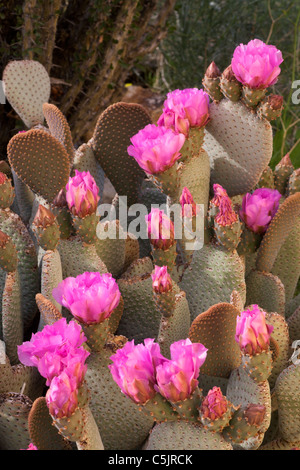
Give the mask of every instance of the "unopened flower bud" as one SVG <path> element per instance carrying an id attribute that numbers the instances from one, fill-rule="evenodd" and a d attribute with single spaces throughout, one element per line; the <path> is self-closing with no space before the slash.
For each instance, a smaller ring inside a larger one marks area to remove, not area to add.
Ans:
<path id="1" fill-rule="evenodd" d="M 262 423 L 265 416 L 266 411 L 266 407 L 264 405 L 256 404 L 249 404 L 247 408 L 246 408 L 244 412 L 244 416 L 249 424 L 251 425 L 258 426 Z"/>
<path id="2" fill-rule="evenodd" d="M 229 65 L 223 72 L 221 76 L 220 82 L 220 86 L 223 93 L 228 99 L 234 102 L 238 101 L 241 95 L 241 89 L 242 89 L 241 85 L 237 79 L 236 78 L 231 65 Z"/>
<path id="3" fill-rule="evenodd" d="M 155 270 L 154 271 L 151 275 L 152 279 L 152 283 L 153 289 L 156 293 L 164 293 L 168 292 L 173 289 L 172 288 L 172 281 L 171 277 L 168 272 L 167 267 L 168 266 L 155 266 Z"/>
<path id="4" fill-rule="evenodd" d="M 64 208 L 68 207 L 66 196 L 66 192 L 65 189 L 61 189 L 53 201 L 52 205 L 58 208 Z"/>
<path id="5" fill-rule="evenodd" d="M 56 222 L 56 219 L 53 213 L 48 209 L 42 205 L 40 204 L 37 211 L 33 221 L 33 223 L 36 227 L 45 228 L 46 228 L 52 225 Z"/>
<path id="6" fill-rule="evenodd" d="M 148 231 L 148 236 L 154 248 L 164 250 L 168 250 L 175 242 L 174 225 L 173 223 L 162 210 L 156 209 L 152 209 L 148 216 L 145 217 Z"/>
<path id="7" fill-rule="evenodd" d="M 219 69 L 215 63 L 214 60 L 209 66 L 206 71 L 205 75 L 209 78 L 216 78 L 221 76 L 221 73 Z"/>
<path id="8" fill-rule="evenodd" d="M 277 119 L 281 114 L 283 107 L 283 97 L 279 95 L 272 95 L 274 94 L 267 96 L 259 105 L 257 109 L 257 113 L 259 117 L 264 118 L 270 121 Z"/>
<path id="9" fill-rule="evenodd" d="M 43 249 L 48 250 L 54 250 L 59 242 L 60 236 L 60 231 L 59 226 L 53 213 L 48 209 L 42 205 L 39 205 L 37 212 L 32 223 L 32 229 L 36 236 L 39 244 Z"/>
<path id="10" fill-rule="evenodd" d="M 246 310 L 241 312 L 241 315 L 237 317 L 236 332 L 235 339 L 239 344 L 241 349 L 245 354 L 252 355 L 258 354 L 264 351 L 268 351 L 270 342 L 270 337 L 274 327 L 266 323 L 265 312 L 258 307 L 258 305 L 252 305 Z"/>
<path id="11" fill-rule="evenodd" d="M 202 82 L 206 92 L 207 92 L 213 101 L 219 101 L 221 100 L 223 96 L 220 87 L 220 79 L 221 73 L 215 62 L 212 62 L 207 69 L 205 73 L 205 75 Z"/>

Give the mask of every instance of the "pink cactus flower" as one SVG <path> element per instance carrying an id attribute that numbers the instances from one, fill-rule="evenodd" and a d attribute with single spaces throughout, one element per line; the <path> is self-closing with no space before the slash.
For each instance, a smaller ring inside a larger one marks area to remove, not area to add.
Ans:
<path id="1" fill-rule="evenodd" d="M 53 289 L 52 294 L 54 298 L 58 303 L 67 308 L 78 321 L 87 324 L 100 323 L 110 316 L 114 309 L 118 306 L 121 296 L 117 282 L 110 273 L 105 273 L 101 275 L 99 272 L 86 272 L 75 277 L 69 277 L 62 281 L 57 287 Z"/>
<path id="2" fill-rule="evenodd" d="M 159 345 L 155 343 L 153 339 L 144 339 L 144 344 L 134 344 L 134 340 L 128 341 L 122 349 L 119 349 L 110 359 L 114 362 L 109 367 L 113 378 L 120 388 L 122 392 L 130 398 L 136 403 L 142 404 L 146 403 L 149 399 L 153 398 L 156 393 L 154 386 L 156 381 L 155 376 L 157 366 L 162 362 L 163 358 L 160 353 Z"/>
<path id="3" fill-rule="evenodd" d="M 127 151 L 130 156 L 134 157 L 141 168 L 148 174 L 159 174 L 172 167 L 181 156 L 180 151 L 185 141 L 185 136 L 182 134 L 178 134 L 163 126 L 157 126 L 154 124 L 149 124 L 142 129 L 130 139 L 132 144 L 128 147 Z"/>
<path id="4" fill-rule="evenodd" d="M 214 184 L 213 186 L 214 196 L 211 201 L 211 205 L 212 204 L 218 207 L 219 207 L 221 202 L 224 198 L 228 198 L 228 195 L 226 190 L 219 184 Z"/>
<path id="5" fill-rule="evenodd" d="M 37 366 L 40 374 L 47 379 L 46 385 L 49 386 L 53 378 L 61 374 L 64 370 L 68 369 L 76 378 L 78 385 L 83 381 L 87 367 L 85 363 L 86 360 L 89 355 L 89 352 L 83 348 L 74 348 L 66 343 L 55 349 L 55 351 L 47 352 L 40 359 Z"/>
<path id="6" fill-rule="evenodd" d="M 38 450 L 38 448 L 32 443 L 29 444 L 27 449 L 19 449 L 22 450 Z"/>
<path id="7" fill-rule="evenodd" d="M 45 326 L 43 330 L 32 335 L 31 340 L 24 343 L 18 347 L 18 355 L 21 363 L 25 365 L 37 367 L 41 375 L 47 379 L 46 384 L 49 386 L 53 378 L 58 375 L 67 368 L 73 371 L 77 378 L 79 384 L 82 380 L 86 370 L 84 363 L 89 354 L 82 346 L 86 339 L 80 326 L 74 321 L 67 323 L 65 317 L 53 324 Z"/>
<path id="8" fill-rule="evenodd" d="M 171 128 L 176 132 L 183 133 L 187 138 L 189 135 L 189 129 L 193 127 L 198 127 L 200 128 L 206 125 L 209 119 L 209 95 L 201 89 L 195 88 L 188 88 L 190 89 L 175 90 L 167 94 L 167 98 L 164 103 L 163 113 L 158 120 L 157 125 Z"/>
<path id="9" fill-rule="evenodd" d="M 164 293 L 168 292 L 173 289 L 172 288 L 172 280 L 170 274 L 169 275 L 167 266 L 155 266 L 154 272 L 152 274 L 151 273 L 153 290 L 158 293 Z"/>
<path id="10" fill-rule="evenodd" d="M 232 207 L 232 203 L 229 197 L 225 198 L 225 196 L 221 201 L 219 207 L 219 211 L 215 218 L 216 223 L 220 225 L 221 226 L 229 226 L 236 222 L 238 219 L 238 217 Z"/>
<path id="11" fill-rule="evenodd" d="M 171 360 L 165 359 L 161 364 L 157 366 L 156 375 L 157 385 L 155 385 L 155 389 L 168 400 L 175 403 L 179 401 L 182 401 L 190 397 L 198 386 L 198 379 L 200 368 L 205 361 L 207 352 L 207 349 L 200 343 L 192 343 L 189 339 L 177 341 L 170 346 Z"/>
<path id="12" fill-rule="evenodd" d="M 152 244 L 155 248 L 160 249 L 166 250 L 170 248 L 174 243 L 175 238 L 174 225 L 168 216 L 161 210 L 155 207 L 145 218 L 147 226 L 148 236 Z"/>
<path id="13" fill-rule="evenodd" d="M 242 206 L 239 213 L 241 218 L 249 229 L 256 233 L 264 233 L 267 229 L 272 219 L 276 213 L 279 207 L 279 203 L 282 195 L 277 190 L 266 188 L 257 188 L 252 194 L 248 193 L 243 197 Z"/>
<path id="14" fill-rule="evenodd" d="M 182 209 L 182 217 L 186 217 L 191 219 L 192 217 L 196 217 L 199 213 L 200 212 L 200 208 L 195 202 L 191 193 L 187 187 L 183 187 L 182 193 L 180 197 L 180 202 Z"/>
<path id="15" fill-rule="evenodd" d="M 221 388 L 214 386 L 208 393 L 202 402 L 200 410 L 201 410 L 201 414 L 203 418 L 206 418 L 213 421 L 217 419 L 222 418 L 226 412 L 228 408 L 228 403 L 226 397 L 222 393 Z"/>
<path id="16" fill-rule="evenodd" d="M 255 39 L 250 41 L 247 45 L 241 44 L 235 49 L 231 63 L 233 71 L 238 81 L 247 86 L 254 89 L 259 88 L 264 89 L 276 83 L 281 70 L 279 66 L 283 61 L 282 54 L 275 46 L 265 44 L 264 42 L 258 39 Z"/>
<path id="17" fill-rule="evenodd" d="M 66 199 L 69 209 L 73 215 L 78 217 L 83 218 L 96 212 L 99 199 L 99 189 L 94 179 L 89 172 L 81 172 L 75 169 L 75 176 L 69 178 L 69 181 L 66 186 Z"/>
<path id="18" fill-rule="evenodd" d="M 53 417 L 58 418 L 70 417 L 74 412 L 78 405 L 78 385 L 75 377 L 67 373 L 67 371 L 63 371 L 58 377 L 54 377 L 46 394 L 46 402 L 50 413 Z"/>
<path id="19" fill-rule="evenodd" d="M 85 336 L 80 325 L 79 325 L 74 321 L 67 322 L 64 317 L 51 325 L 46 325 L 42 331 L 32 334 L 31 339 L 18 346 L 18 354 L 20 362 L 27 366 L 32 366 L 37 367 L 42 357 L 47 353 L 53 353 L 66 344 L 73 348 L 80 348 L 86 340 Z"/>
<path id="20" fill-rule="evenodd" d="M 247 310 L 241 312 L 241 315 L 237 317 L 235 341 L 240 345 L 240 349 L 246 354 L 253 355 L 269 349 L 270 337 L 274 327 L 266 323 L 265 314 L 266 313 L 255 304 L 250 306 Z"/>

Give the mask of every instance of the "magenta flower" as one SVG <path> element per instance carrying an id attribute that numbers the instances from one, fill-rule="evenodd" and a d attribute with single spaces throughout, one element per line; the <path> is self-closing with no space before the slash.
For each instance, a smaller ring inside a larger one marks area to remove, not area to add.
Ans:
<path id="1" fill-rule="evenodd" d="M 273 326 L 266 323 L 265 312 L 256 305 L 255 304 L 246 310 L 241 312 L 241 315 L 237 317 L 235 341 L 240 345 L 240 349 L 246 354 L 253 355 L 268 350 L 271 334 L 274 328 Z"/>
<path id="2" fill-rule="evenodd" d="M 148 174 L 156 174 L 161 173 L 173 166 L 177 160 L 181 157 L 180 151 L 185 141 L 185 136 L 182 134 L 178 134 L 163 126 L 157 126 L 154 124 L 149 124 L 142 129 L 130 139 L 132 144 L 128 147 L 127 151 L 130 156 L 134 157 L 141 168 Z"/>
<path id="3" fill-rule="evenodd" d="M 228 402 L 226 398 L 222 393 L 221 388 L 214 386 L 208 393 L 202 402 L 200 410 L 201 410 L 201 414 L 203 418 L 206 418 L 213 421 L 222 417 L 226 412 L 228 408 Z"/>
<path id="4" fill-rule="evenodd" d="M 198 207 L 193 198 L 191 193 L 187 187 L 183 187 L 182 193 L 180 197 L 180 202 L 182 209 L 182 217 L 192 218 L 193 217 L 197 216 L 200 210 L 200 207 Z"/>
<path id="5" fill-rule="evenodd" d="M 32 335 L 31 340 L 24 343 L 18 347 L 18 355 L 21 363 L 28 366 L 33 366 L 38 368 L 40 374 L 47 379 L 46 384 L 49 386 L 53 378 L 61 374 L 63 370 L 69 368 L 76 376 L 79 384 L 82 381 L 86 370 L 85 361 L 89 354 L 82 346 L 86 339 L 80 326 L 74 321 L 67 323 L 64 317 L 53 324 L 45 326 L 42 331 Z"/>
<path id="6" fill-rule="evenodd" d="M 153 289 L 155 292 L 160 293 L 168 292 L 173 289 L 172 288 L 172 280 L 170 275 L 169 275 L 167 266 L 155 266 L 155 270 L 154 271 L 151 275 L 152 279 L 152 283 Z"/>
<path id="7" fill-rule="evenodd" d="M 228 196 L 227 192 L 222 186 L 218 184 L 214 184 L 213 187 L 214 192 L 214 196 L 211 201 L 211 205 L 212 204 L 218 207 L 219 207 L 221 202 L 224 198 L 228 198 Z"/>
<path id="8" fill-rule="evenodd" d="M 264 233 L 267 229 L 272 219 L 278 210 L 281 194 L 277 190 L 266 188 L 257 188 L 252 194 L 248 193 L 243 197 L 242 206 L 239 213 L 241 218 L 249 229 L 256 233 Z"/>
<path id="9" fill-rule="evenodd" d="M 108 366 L 115 381 L 118 385 L 123 393 L 133 400 L 136 403 L 144 404 L 156 394 L 154 386 L 156 381 L 155 376 L 157 366 L 161 363 L 164 358 L 160 353 L 159 345 L 155 343 L 153 339 L 145 339 L 143 344 L 134 345 L 134 340 L 128 341 L 122 349 L 120 349 L 110 358 L 114 363 Z"/>
<path id="10" fill-rule="evenodd" d="M 202 127 L 209 121 L 209 95 L 201 89 L 195 88 L 188 88 L 190 89 L 175 90 L 167 94 L 167 98 L 164 103 L 163 112 L 157 122 L 159 126 L 164 126 L 168 128 L 172 128 L 175 132 L 181 133 L 188 137 L 190 127 Z"/>
<path id="11" fill-rule="evenodd" d="M 75 277 L 69 277 L 62 281 L 57 287 L 53 289 L 52 294 L 54 298 L 58 303 L 67 308 L 78 321 L 86 324 L 99 323 L 103 321 L 110 316 L 114 309 L 118 306 L 121 296 L 118 285 L 110 273 L 105 273 L 101 275 L 99 272 L 86 272 Z"/>
<path id="12" fill-rule="evenodd" d="M 69 178 L 69 181 L 66 186 L 66 199 L 69 209 L 73 215 L 78 217 L 83 218 L 96 212 L 98 202 L 100 198 L 98 194 L 99 193 L 99 189 L 94 179 L 89 172 L 81 172 L 75 169 L 75 176 Z"/>
<path id="13" fill-rule="evenodd" d="M 22 450 L 38 450 L 38 449 L 33 443 L 29 443 L 28 448 L 26 449 L 19 449 Z"/>
<path id="14" fill-rule="evenodd" d="M 200 368 L 205 361 L 207 352 L 207 350 L 201 343 L 192 343 L 189 339 L 177 341 L 170 346 L 171 360 L 165 359 L 162 363 L 157 366 L 156 377 L 157 385 L 155 385 L 155 389 L 168 400 L 175 403 L 175 402 L 182 401 L 190 397 L 198 386 L 198 379 Z"/>
<path id="15" fill-rule="evenodd" d="M 74 348 L 66 343 L 55 349 L 55 351 L 47 352 L 40 359 L 37 366 L 40 374 L 47 379 L 46 384 L 49 386 L 53 378 L 61 374 L 66 369 L 76 377 L 78 385 L 83 381 L 87 366 L 85 365 L 85 361 L 89 355 L 89 352 L 82 348 Z"/>
<path id="16" fill-rule="evenodd" d="M 54 377 L 46 394 L 46 402 L 50 413 L 53 417 L 58 418 L 70 417 L 74 412 L 78 405 L 78 386 L 76 378 L 74 377 L 66 371 L 63 371 L 58 377 Z"/>
<path id="17" fill-rule="evenodd" d="M 37 367 L 39 362 L 45 353 L 54 352 L 59 348 L 66 344 L 73 348 L 80 348 L 86 340 L 86 338 L 82 330 L 80 325 L 73 321 L 67 322 L 64 317 L 53 324 L 45 326 L 42 331 L 32 334 L 30 341 L 26 341 L 22 345 L 18 346 L 18 353 L 19 359 L 24 365 Z"/>
<path id="18" fill-rule="evenodd" d="M 219 209 L 218 213 L 215 218 L 216 223 L 220 225 L 221 226 L 227 226 L 231 225 L 237 221 L 238 217 L 232 207 L 232 203 L 229 197 L 224 197 L 220 202 Z"/>
<path id="19" fill-rule="evenodd" d="M 283 61 L 282 54 L 275 46 L 265 44 L 264 42 L 258 39 L 255 39 L 250 41 L 247 45 L 241 44 L 235 49 L 231 63 L 233 71 L 238 81 L 251 88 L 257 88 L 264 89 L 276 83 L 281 70 L 279 66 Z"/>
<path id="20" fill-rule="evenodd" d="M 167 250 L 174 244 L 175 235 L 174 230 L 174 224 L 166 214 L 161 210 L 155 207 L 145 218 L 147 226 L 148 236 L 152 244 L 155 248 Z"/>

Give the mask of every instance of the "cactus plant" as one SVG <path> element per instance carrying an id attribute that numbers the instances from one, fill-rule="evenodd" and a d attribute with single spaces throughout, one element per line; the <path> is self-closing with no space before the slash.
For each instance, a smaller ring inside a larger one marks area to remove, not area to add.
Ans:
<path id="1" fill-rule="evenodd" d="M 299 362 L 290 363 L 292 342 L 299 338 L 299 303 L 300 247 L 298 234 L 300 205 L 298 173 L 286 156 L 273 172 L 268 165 L 272 152 L 271 120 L 279 116 L 281 99 L 267 95 L 267 89 L 278 77 L 281 52 L 256 40 L 235 52 L 232 63 L 221 73 L 213 62 L 207 70 L 202 89 L 176 90 L 168 94 L 158 123 L 152 123 L 147 110 L 138 104 L 114 103 L 100 116 L 91 139 L 75 150 L 67 120 L 56 106 L 48 102 L 48 76 L 40 65 L 33 61 L 8 64 L 3 77 L 7 98 L 29 129 L 11 138 L 7 151 L 9 164 L 0 175 L 0 334 L 0 425 L 1 447 L 8 449 L 95 450 L 182 450 L 213 449 L 222 450 L 296 448 L 299 444 Z M 249 49 L 256 55 L 261 80 L 255 81 L 241 56 Z M 109 208 L 102 206 L 104 174 L 111 180 L 117 194 Z M 126 197 L 131 211 L 124 217 L 121 197 Z M 271 69 L 266 71 L 262 65 L 267 55 Z M 14 79 L 24 77 L 22 90 Z"/>

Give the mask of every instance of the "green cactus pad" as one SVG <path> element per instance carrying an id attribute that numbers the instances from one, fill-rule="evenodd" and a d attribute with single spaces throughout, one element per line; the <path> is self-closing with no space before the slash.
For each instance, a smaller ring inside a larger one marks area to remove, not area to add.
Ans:
<path id="1" fill-rule="evenodd" d="M 204 245 L 202 249 L 195 251 L 190 266 L 185 270 L 181 281 L 179 284 L 180 288 L 186 292 L 192 319 L 193 320 L 201 313 L 205 311 L 213 305 L 222 302 L 230 302 L 230 297 L 233 290 L 235 290 L 239 293 L 242 300 L 245 301 L 245 290 L 244 267 L 243 263 L 236 251 L 230 252 L 224 248 L 211 245 Z"/>
<path id="2" fill-rule="evenodd" d="M 50 131 L 55 138 L 60 141 L 62 145 L 66 148 L 69 158 L 71 166 L 73 163 L 75 152 L 71 132 L 69 125 L 65 117 L 62 113 L 54 104 L 44 103 L 43 106 L 43 112 Z"/>
<path id="3" fill-rule="evenodd" d="M 62 309 L 61 305 L 56 302 L 52 295 L 52 290 L 57 287 L 59 283 L 63 280 L 61 261 L 60 255 L 58 249 L 53 251 L 46 251 L 43 256 L 41 262 L 41 294 L 51 301 L 60 313 Z"/>
<path id="4" fill-rule="evenodd" d="M 275 387 L 275 391 L 278 404 L 279 430 L 280 437 L 287 441 L 291 442 L 300 440 L 300 409 L 299 405 L 300 393 L 300 365 L 293 364 L 283 370 L 277 379 Z"/>
<path id="5" fill-rule="evenodd" d="M 290 351 L 290 344 L 289 325 L 281 315 L 277 313 L 266 313 L 266 322 L 274 327 L 271 336 L 271 341 L 270 345 L 272 351 L 272 343 L 276 345 L 273 354 L 273 358 L 272 369 L 271 374 L 268 379 L 271 389 L 273 389 L 277 378 L 280 373 L 289 365 Z"/>
<path id="6" fill-rule="evenodd" d="M 29 327 L 30 327 L 37 311 L 35 300 L 35 296 L 39 290 L 39 280 L 37 260 L 37 254 L 32 240 L 26 227 L 18 215 L 8 210 L 2 210 L 0 213 L 0 230 L 10 236 L 16 247 L 18 254 L 18 271 L 20 276 L 22 313 L 24 322 L 24 332 Z"/>
<path id="7" fill-rule="evenodd" d="M 124 301 L 121 295 L 120 300 L 118 306 L 114 309 L 109 318 L 109 333 L 114 334 L 115 334 L 117 330 L 121 319 L 123 314 L 124 308 Z"/>
<path id="8" fill-rule="evenodd" d="M 123 271 L 125 272 L 133 262 L 139 259 L 139 250 L 140 252 L 139 245 L 139 241 L 132 234 L 128 233 L 125 242 L 125 257 Z"/>
<path id="9" fill-rule="evenodd" d="M 132 262 L 131 264 L 123 274 L 121 278 L 122 279 L 128 279 L 133 278 L 137 276 L 141 276 L 145 274 L 151 274 L 154 268 L 152 259 L 149 257 L 143 257 L 145 258 L 140 258 Z"/>
<path id="10" fill-rule="evenodd" d="M 20 280 L 18 271 L 14 271 L 16 272 L 7 274 L 2 299 L 2 323 L 3 337 L 6 347 L 6 353 L 9 358 L 11 365 L 18 364 L 19 360 L 17 350 L 17 346 L 23 343 L 23 326 L 21 304 L 21 295 Z"/>
<path id="11" fill-rule="evenodd" d="M 97 237 L 95 243 L 95 245 L 98 255 L 106 265 L 107 269 L 115 278 L 120 276 L 124 269 L 126 250 L 126 241 L 127 235 L 122 228 L 118 220 L 112 221 L 100 222 L 97 226 Z M 109 236 L 110 233 L 113 236 Z M 107 236 L 107 238 L 103 237 Z"/>
<path id="12" fill-rule="evenodd" d="M 290 196 L 282 203 L 274 217 L 265 234 L 258 250 L 257 256 L 256 267 L 258 271 L 270 272 L 279 277 L 285 286 L 286 301 L 289 301 L 293 296 L 300 274 L 300 250 L 299 237 L 297 233 L 297 228 L 299 223 L 300 209 L 300 192 Z M 293 263 L 290 263 L 290 259 L 293 259 Z"/>
<path id="13" fill-rule="evenodd" d="M 32 127 L 39 124 L 43 124 L 44 120 L 43 109 L 43 104 L 49 101 L 51 91 L 50 78 L 46 70 L 42 64 L 36 61 L 28 60 L 21 60 L 19 61 L 12 61 L 8 63 L 3 72 L 3 79 L 5 95 L 9 102 L 28 128 Z"/>
<path id="14" fill-rule="evenodd" d="M 43 326 L 52 324 L 62 318 L 62 315 L 60 311 L 54 306 L 52 302 L 41 294 L 37 294 L 36 299 L 37 305 L 39 309 L 40 313 L 40 317 L 39 330 L 42 330 Z"/>
<path id="15" fill-rule="evenodd" d="M 113 379 L 110 371 L 107 366 L 111 363 L 110 356 L 114 354 L 114 350 L 107 347 L 99 353 L 91 353 L 87 360 L 88 369 L 85 378 L 87 386 L 91 393 L 90 408 L 100 431 L 105 450 L 128 450 L 139 449 L 146 438 L 153 424 L 153 419 L 148 417 L 140 411 L 138 406 L 122 393 L 120 389 Z"/>
<path id="16" fill-rule="evenodd" d="M 97 122 L 92 139 L 88 143 L 94 152 L 96 158 L 119 195 L 128 197 L 128 204 L 129 206 L 137 202 L 140 187 L 145 175 L 144 171 L 141 169 L 134 158 L 128 155 L 127 150 L 128 146 L 131 145 L 130 138 L 147 125 L 151 123 L 151 119 L 148 113 L 140 104 L 118 102 L 108 107 L 100 116 Z"/>
<path id="17" fill-rule="evenodd" d="M 260 443 L 262 442 L 264 435 L 263 433 L 259 431 L 260 426 L 256 424 L 250 424 L 246 417 L 244 416 L 245 408 L 239 408 L 234 414 L 230 422 L 228 427 L 223 430 L 223 435 L 225 439 L 232 443 L 234 449 L 241 449 L 245 446 L 244 450 L 253 450 L 253 448 L 257 448 Z"/>
<path id="18" fill-rule="evenodd" d="M 71 443 L 61 436 L 53 425 L 53 421 L 50 415 L 46 402 L 45 397 L 40 397 L 34 401 L 28 416 L 28 426 L 30 437 L 30 441 L 40 450 L 72 450 Z"/>
<path id="19" fill-rule="evenodd" d="M 300 440 L 293 442 L 288 442 L 283 439 L 279 438 L 272 441 L 262 445 L 259 449 L 260 450 L 272 451 L 277 450 L 283 451 L 284 450 L 295 450 L 293 449 L 299 450 L 300 446 Z"/>
<path id="20" fill-rule="evenodd" d="M 271 416 L 271 400 L 270 387 L 268 381 L 265 381 L 258 383 L 251 379 L 245 370 L 241 366 L 232 372 L 229 378 L 226 394 L 226 398 L 235 406 L 247 407 L 250 404 L 264 405 L 266 408 L 266 412 L 263 421 L 259 427 L 258 431 L 265 433 L 270 424 Z"/>
<path id="21" fill-rule="evenodd" d="M 270 273 L 257 271 L 258 270 L 252 270 L 246 278 L 246 305 L 258 304 L 263 309 L 269 312 L 275 312 L 285 317 L 285 292 L 284 285 L 278 277 Z"/>
<path id="22" fill-rule="evenodd" d="M 98 255 L 94 245 L 84 245 L 78 237 L 72 237 L 67 240 L 61 240 L 59 244 L 58 249 L 61 258 L 63 279 L 70 276 L 74 277 L 87 271 L 94 272 L 98 271 L 102 274 L 108 270 L 105 265 Z"/>
<path id="23" fill-rule="evenodd" d="M 187 300 L 184 292 L 181 292 L 175 296 L 175 304 L 173 312 L 171 316 L 167 318 L 161 318 L 157 341 L 160 345 L 160 349 L 162 354 L 166 357 L 170 357 L 170 347 L 172 343 L 188 337 L 190 325 L 190 314 Z"/>
<path id="24" fill-rule="evenodd" d="M 284 286 L 286 302 L 289 302 L 294 296 L 300 276 L 300 242 L 299 238 L 300 226 L 300 215 L 299 217 L 282 246 L 274 263 L 272 269 L 272 273 L 280 278 Z M 286 261 L 288 260 L 293 260 L 292 263 Z"/>
<path id="25" fill-rule="evenodd" d="M 4 393 L 13 392 L 18 393 L 21 391 L 33 401 L 37 398 L 42 395 L 44 388 L 45 380 L 39 373 L 36 367 L 29 367 L 21 364 L 11 365 L 7 356 L 3 360 L 1 357 L 0 372 L 0 393 Z"/>
<path id="26" fill-rule="evenodd" d="M 142 342 L 145 338 L 157 338 L 161 319 L 161 313 L 157 310 L 153 296 L 152 280 L 150 274 L 143 274 L 145 275 L 138 276 L 128 279 L 120 279 L 118 283 L 124 302 L 124 311 L 118 329 L 118 334 L 124 335 L 130 340 L 135 339 L 136 343 Z"/>
<path id="27" fill-rule="evenodd" d="M 228 378 L 232 370 L 239 366 L 241 359 L 240 350 L 238 345 L 235 340 L 236 319 L 240 312 L 236 307 L 228 303 L 221 303 L 211 307 L 205 312 L 198 315 L 191 325 L 189 333 L 189 337 L 193 343 L 202 343 L 208 350 L 206 359 L 200 371 L 207 375 Z"/>
<path id="28" fill-rule="evenodd" d="M 20 179 L 12 169 L 12 173 L 14 184 L 15 193 L 16 195 L 15 202 L 17 205 L 17 210 L 12 209 L 18 213 L 25 224 L 29 223 L 32 213 L 32 209 L 35 196 L 31 189 L 24 183 Z"/>
<path id="29" fill-rule="evenodd" d="M 296 194 L 294 193 L 300 192 L 300 170 L 298 167 L 297 169 L 293 171 L 293 172 L 290 176 L 288 182 L 288 189 L 287 187 L 288 193 L 289 195 Z"/>
<path id="30" fill-rule="evenodd" d="M 246 372 L 252 380 L 258 383 L 262 383 L 268 379 L 271 373 L 272 367 L 272 352 L 269 350 L 252 355 L 246 354 L 242 354 L 242 366 Z"/>
<path id="31" fill-rule="evenodd" d="M 143 448 L 145 450 L 194 450 L 232 450 L 232 446 L 218 433 L 213 433 L 202 426 L 193 423 L 182 421 L 177 422 L 168 422 L 156 424 L 151 432 L 151 433 Z"/>
<path id="32" fill-rule="evenodd" d="M 28 416 L 32 405 L 32 401 L 24 395 L 11 392 L 9 393 L 0 394 L 0 450 L 14 450 L 27 449 L 30 442 L 28 427 Z"/>
<path id="33" fill-rule="evenodd" d="M 10 141 L 7 148 L 8 159 L 13 169 L 20 179 L 30 187 L 32 191 L 44 197 L 47 201 L 52 202 L 60 190 L 67 184 L 70 172 L 70 164 L 68 154 L 64 146 L 54 137 L 46 131 L 39 129 L 33 129 L 23 133 L 16 134 Z"/>
<path id="34" fill-rule="evenodd" d="M 258 182 L 263 171 L 270 161 L 272 154 L 272 128 L 269 122 L 262 120 L 257 116 L 249 111 L 241 102 L 234 103 L 227 99 L 223 99 L 218 103 L 212 103 L 210 107 L 210 120 L 206 127 L 206 132 L 204 142 L 204 147 L 211 159 L 211 184 L 217 183 L 225 188 L 229 196 L 232 196 L 249 192 Z"/>
<path id="35" fill-rule="evenodd" d="M 276 166 L 273 173 L 274 173 L 274 177 L 275 189 L 277 189 L 283 196 L 286 192 L 288 181 L 290 176 L 293 172 L 294 171 L 294 167 L 290 159 L 289 154 L 286 154 L 280 161 Z"/>
<path id="36" fill-rule="evenodd" d="M 289 331 L 290 340 L 293 341 L 298 340 L 300 337 L 300 305 L 294 312 L 294 313 L 289 316 L 287 320 Z"/>
<path id="37" fill-rule="evenodd" d="M 255 188 L 266 188 L 275 189 L 274 176 L 274 174 L 270 166 L 268 165 L 263 171 L 259 180 Z"/>

